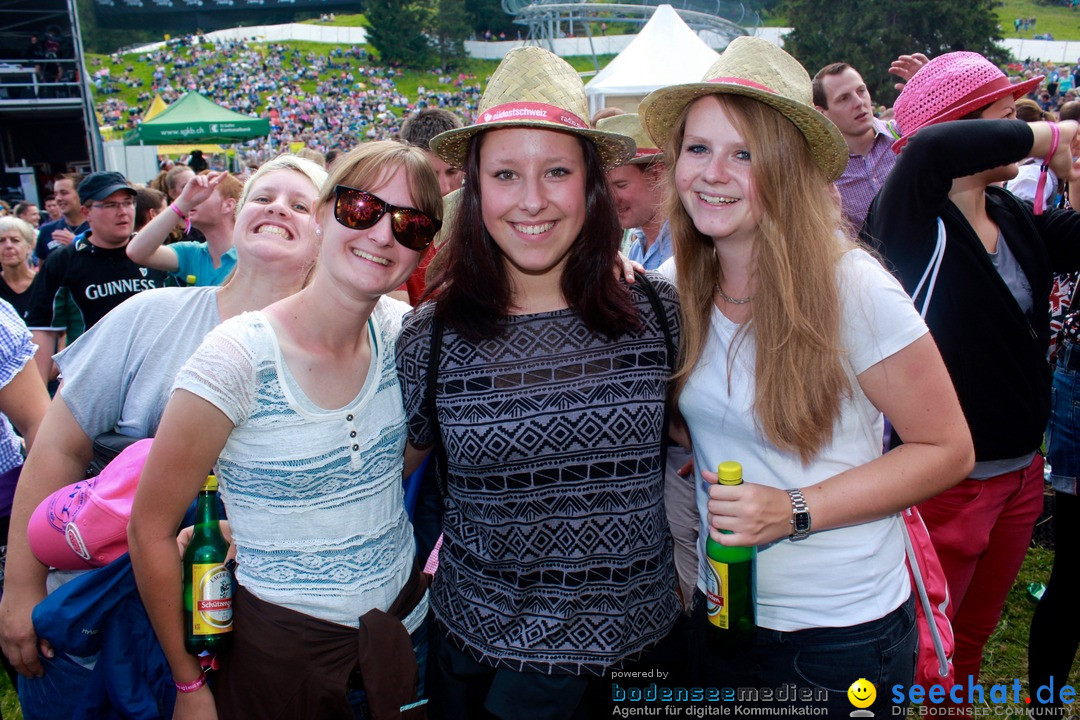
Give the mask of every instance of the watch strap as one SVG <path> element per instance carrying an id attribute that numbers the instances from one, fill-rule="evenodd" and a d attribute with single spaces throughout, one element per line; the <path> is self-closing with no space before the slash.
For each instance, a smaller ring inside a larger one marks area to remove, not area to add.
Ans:
<path id="1" fill-rule="evenodd" d="M 793 541 L 803 540 L 810 534 L 811 526 L 811 520 L 809 511 L 803 495 L 800 489 L 788 489 L 786 491 L 791 499 L 792 507 L 792 515 L 790 521 L 792 525 L 792 532 L 789 537 Z"/>

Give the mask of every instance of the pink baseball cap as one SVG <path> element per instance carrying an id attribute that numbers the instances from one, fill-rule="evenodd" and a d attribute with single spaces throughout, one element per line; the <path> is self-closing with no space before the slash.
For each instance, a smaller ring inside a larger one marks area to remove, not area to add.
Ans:
<path id="1" fill-rule="evenodd" d="M 931 60 L 918 71 L 905 86 L 894 105 L 894 121 L 902 136 L 893 144 L 892 149 L 898 153 L 914 133 L 923 127 L 960 118 L 1011 94 L 1015 100 L 1025 95 L 1042 82 L 1045 76 L 1037 76 L 1014 84 L 1001 70 L 979 53 L 964 51 L 942 54 Z"/>
<path id="2" fill-rule="evenodd" d="M 142 439 L 127 447 L 103 469 L 98 476 L 66 486 L 44 499 L 33 513 L 28 525 L 28 540 L 34 555 L 44 564 L 63 570 L 80 570 L 105 566 L 128 551 L 127 527 L 135 492 L 153 439 Z"/>

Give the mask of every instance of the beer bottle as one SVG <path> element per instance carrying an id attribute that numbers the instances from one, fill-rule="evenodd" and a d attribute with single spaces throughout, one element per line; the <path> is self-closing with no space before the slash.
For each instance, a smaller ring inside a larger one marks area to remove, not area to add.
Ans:
<path id="1" fill-rule="evenodd" d="M 706 542 L 707 568 L 706 611 L 710 638 L 719 646 L 727 649 L 748 646 L 752 640 L 755 624 L 754 572 L 753 568 L 756 547 L 725 546 L 713 540 L 710 535 Z M 738 485 L 743 483 L 741 463 L 728 461 L 718 465 L 719 483 L 725 485 Z M 725 535 L 731 531 L 722 530 Z"/>
<path id="2" fill-rule="evenodd" d="M 196 522 L 192 538 L 184 553 L 183 564 L 183 594 L 185 625 L 185 648 L 190 654 L 216 653 L 226 648 L 231 640 L 232 621 L 233 580 L 231 571 L 226 565 L 228 545 L 220 532 L 217 493 L 218 484 L 215 475 L 209 475 L 198 496 L 196 510 Z"/>

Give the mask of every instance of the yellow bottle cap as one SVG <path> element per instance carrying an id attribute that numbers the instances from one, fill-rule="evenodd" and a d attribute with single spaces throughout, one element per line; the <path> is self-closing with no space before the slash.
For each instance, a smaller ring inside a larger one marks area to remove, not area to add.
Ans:
<path id="1" fill-rule="evenodd" d="M 186 277 L 186 281 L 189 286 L 195 285 L 197 279 L 195 275 L 189 273 Z"/>
<path id="2" fill-rule="evenodd" d="M 218 483 L 217 479 L 215 475 L 211 474 L 207 478 L 202 488 L 202 491 L 218 491 Z"/>
<path id="3" fill-rule="evenodd" d="M 741 463 L 732 461 L 728 461 L 719 463 L 717 472 L 719 477 L 720 484 L 729 485 L 736 485 L 741 484 L 743 480 Z"/>

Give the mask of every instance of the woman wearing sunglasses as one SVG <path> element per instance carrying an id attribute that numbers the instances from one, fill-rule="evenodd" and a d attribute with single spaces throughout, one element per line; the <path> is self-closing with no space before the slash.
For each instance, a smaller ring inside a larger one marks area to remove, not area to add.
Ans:
<path id="1" fill-rule="evenodd" d="M 426 584 L 415 567 L 412 529 L 404 509 L 402 483 L 405 421 L 392 351 L 408 305 L 382 296 L 402 284 L 439 228 L 442 207 L 438 184 L 422 151 L 394 142 L 367 143 L 338 162 L 316 205 L 316 234 L 323 242 L 312 283 L 292 297 L 226 322 L 212 333 L 180 372 L 142 477 L 129 530 L 132 559 L 143 598 L 178 685 L 176 717 L 227 717 L 352 718 L 350 690 L 364 689 L 372 715 L 379 717 L 417 703 L 418 665 L 410 640 L 421 641 L 427 609 Z M 174 528 L 215 462 L 237 554 L 234 639 L 211 694 L 196 658 L 184 652 Z"/>
<path id="2" fill-rule="evenodd" d="M 588 129 L 585 95 L 578 74 L 562 60 L 538 47 L 511 50 L 491 79 L 480 107 L 478 124 L 438 135 L 430 146 L 449 165 L 464 168 L 466 180 L 446 245 L 446 262 L 430 284 L 435 298 L 407 319 L 397 348 L 411 444 L 427 448 L 438 442 L 444 498 L 444 538 L 431 601 L 440 627 L 433 634 L 429 681 L 442 718 L 566 718 L 587 716 L 598 695 L 610 701 L 612 686 L 605 673 L 639 657 L 646 667 L 657 668 L 661 641 L 670 635 L 681 612 L 664 504 L 662 447 L 667 381 L 673 359 L 666 342 L 665 326 L 677 344 L 678 316 L 674 288 L 657 275 L 648 286 L 659 296 L 654 307 L 642 281 L 628 287 L 612 274 L 621 232 L 603 170 L 627 161 L 635 149 L 630 137 Z M 432 409 L 429 403 L 429 364 L 436 369 Z M 431 347 L 440 347 L 438 362 L 432 363 Z M 441 346 L 431 339 L 442 328 Z"/>

